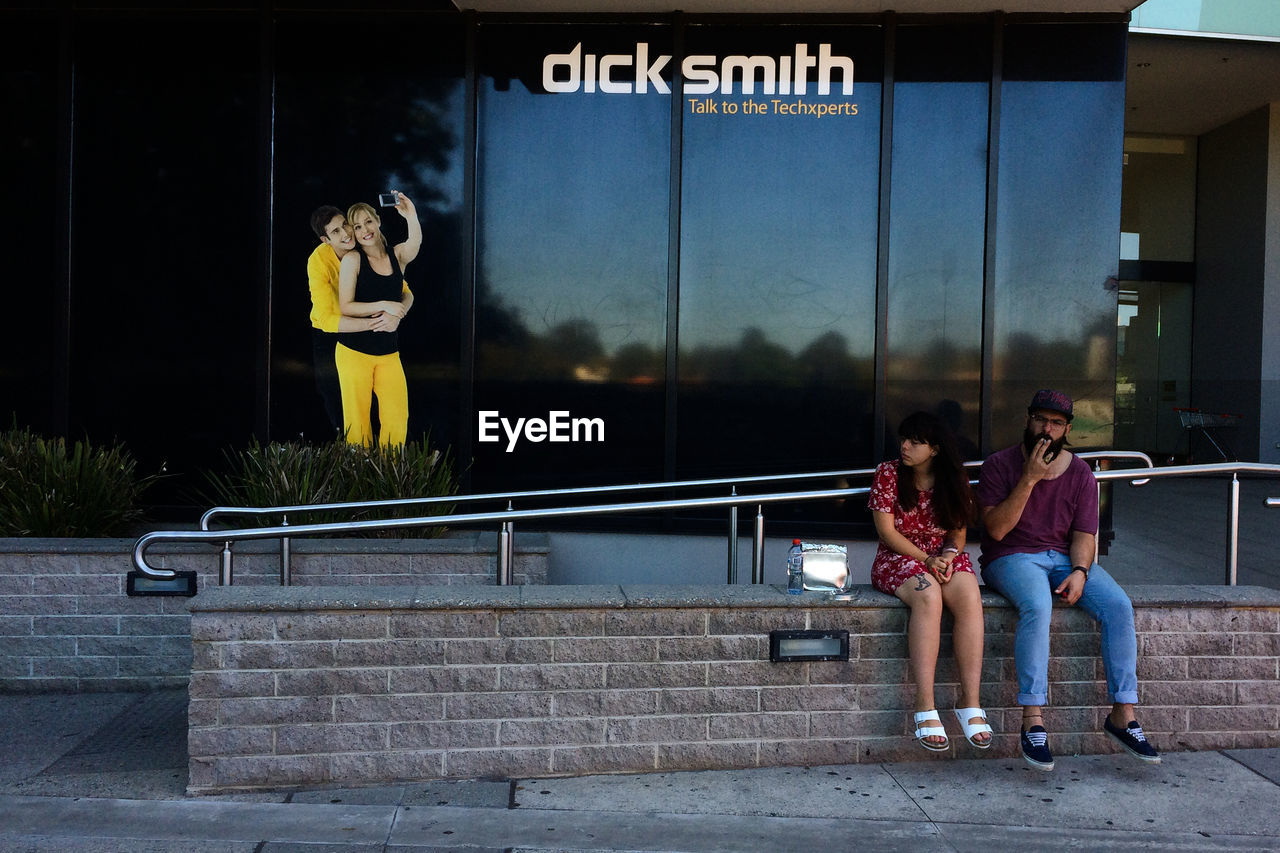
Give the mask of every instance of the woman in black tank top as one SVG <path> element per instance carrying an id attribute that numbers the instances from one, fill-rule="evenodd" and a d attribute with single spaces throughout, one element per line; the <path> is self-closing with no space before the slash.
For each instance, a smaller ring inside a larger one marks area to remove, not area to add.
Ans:
<path id="1" fill-rule="evenodd" d="M 404 281 L 404 270 L 420 250 L 422 234 L 415 208 L 406 195 L 398 193 L 395 208 L 408 223 L 408 238 L 391 248 L 380 230 L 381 221 L 375 209 L 363 202 L 352 206 L 346 214 L 361 252 L 348 252 L 342 259 L 339 276 L 339 308 L 346 316 L 363 317 L 384 315 L 392 320 L 387 331 L 370 331 L 341 334 L 335 353 L 342 393 L 344 426 L 348 443 L 372 444 L 371 415 L 372 398 L 377 396 L 380 426 L 379 443 L 385 446 L 403 444 L 407 434 L 407 386 L 398 352 L 398 326 L 413 303 L 413 295 Z"/>
<path id="2" fill-rule="evenodd" d="M 367 257 L 362 259 L 357 275 L 353 299 L 346 307 L 351 311 L 363 311 L 380 303 L 388 303 L 382 313 L 390 312 L 394 315 L 396 308 L 403 308 L 403 273 L 394 252 L 388 252 L 385 259 L 390 262 L 390 272 L 385 275 L 376 270 Z M 387 332 L 371 330 L 341 333 L 338 341 L 352 349 L 371 355 L 387 355 L 398 351 L 398 322 L 397 329 Z"/>

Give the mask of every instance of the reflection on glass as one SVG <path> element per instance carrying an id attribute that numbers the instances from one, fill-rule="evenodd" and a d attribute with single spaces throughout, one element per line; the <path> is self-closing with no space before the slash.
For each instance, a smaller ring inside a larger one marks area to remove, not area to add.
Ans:
<path id="1" fill-rule="evenodd" d="M 1191 382 L 1192 284 L 1183 282 L 1122 281 L 1120 290 L 1117 323 L 1117 365 L 1116 378 L 1115 447 L 1142 450 L 1157 458 L 1188 454 L 1189 436 L 1175 407 L 1189 407 Z"/>
<path id="2" fill-rule="evenodd" d="M 685 96 L 680 274 L 678 471 L 680 476 L 840 467 L 870 461 L 881 83 L 880 28 L 690 27 L 687 38 L 688 54 L 719 59 L 720 89 L 714 94 Z M 805 94 L 797 94 L 798 68 L 824 52 L 830 55 L 830 92 L 819 94 L 820 61 L 810 68 Z M 747 59 L 748 71 L 732 71 L 724 57 Z M 854 91 L 847 95 L 842 84 L 852 70 Z"/>
<path id="3" fill-rule="evenodd" d="M 140 459 L 143 471 L 154 472 L 163 461 L 179 478 L 161 482 L 150 496 L 159 502 L 195 480 L 195 469 L 216 462 L 227 441 L 246 439 L 253 431 L 262 277 L 257 258 L 265 235 L 256 232 L 261 203 L 256 134 L 259 89 L 257 18 L 230 15 L 205 18 L 79 20 L 74 37 L 76 56 L 72 277 L 71 433 L 125 441 Z"/>
<path id="4" fill-rule="evenodd" d="M 386 51 L 387 21 L 290 14 L 275 22 L 273 126 L 264 127 L 258 15 L 117 17 L 85 9 L 72 14 L 75 75 L 71 431 L 121 440 L 189 472 L 252 432 L 263 352 L 270 351 L 272 437 L 323 434 L 326 420 L 312 386 L 304 263 L 315 242 L 306 218 L 320 204 L 348 205 L 394 187 L 416 200 L 427 240 L 409 275 L 419 301 L 400 335 L 416 424 L 447 444 L 477 432 L 477 412 L 459 409 L 460 355 L 475 323 L 476 407 L 514 420 L 566 412 L 606 423 L 600 445 L 475 443 L 474 488 L 658 479 L 668 449 L 681 476 L 870 465 L 877 261 L 886 264 L 888 425 L 910 408 L 958 407 L 961 432 L 972 432 L 976 404 L 989 49 L 983 28 L 898 26 L 888 256 L 877 259 L 883 32 L 866 26 L 747 26 L 695 18 L 682 35 L 687 93 L 674 94 L 671 25 L 475 21 L 453 13 L 397 17 L 394 36 L 416 48 Z M 1006 27 L 994 279 L 992 446 L 1014 440 L 1032 390 L 1055 384 L 1082 400 L 1075 439 L 1106 444 L 1111 413 L 1125 29 L 1122 24 L 1016 24 Z M 52 223 L 58 100 L 53 19 L 34 15 L 2 32 L 8 206 Z M 53 329 L 21 327 L 3 343 L 0 400 L 31 414 L 52 409 Z M 56 309 L 52 229 L 37 229 L 13 276 L 32 285 L 38 313 Z M 475 35 L 478 149 L 467 151 L 464 46 Z M 460 255 L 475 214 L 475 305 L 462 303 L 474 259 Z M 476 157 L 476 210 L 466 209 L 465 162 Z M 120 243 L 120 223 L 145 235 L 147 255 Z M 672 204 L 680 204 L 679 247 L 669 246 Z M 675 410 L 667 411 L 667 379 L 679 379 Z M 665 375 L 669 348 L 678 345 L 676 378 Z M 342 35 L 342 56 L 316 52 Z M 678 426 L 675 449 L 663 447 L 665 431 Z M 667 304 L 669 279 L 678 284 L 679 304 Z M 548 54 L 567 57 L 544 76 Z M 673 97 L 682 127 L 673 141 Z"/>
<path id="5" fill-rule="evenodd" d="M 967 458 L 976 458 L 981 381 L 982 312 L 990 58 L 988 27 L 901 27 L 897 32 L 888 277 L 886 432 L 889 436 L 903 417 L 915 410 L 931 411 L 944 418 L 957 434 Z M 886 449 L 895 452 L 896 444 L 890 439 Z"/>
<path id="6" fill-rule="evenodd" d="M 275 230 L 273 249 L 272 435 L 319 437 L 328 435 L 328 422 L 314 384 L 306 262 L 318 242 L 307 223 L 313 209 L 329 203 L 343 210 L 359 200 L 376 205 L 378 193 L 397 189 L 413 199 L 423 230 L 423 245 L 407 276 L 416 304 L 397 332 L 409 391 L 409 436 L 430 432 L 434 445 L 457 445 L 460 426 L 457 419 L 461 313 L 464 133 L 464 28 L 458 15 L 429 15 L 397 22 L 396 40 L 416 46 L 413 51 L 387 51 L 386 21 L 343 20 L 343 52 L 370 60 L 353 64 L 347 57 L 317 60 L 316 45 L 332 37 L 334 24 L 330 20 L 283 19 L 277 28 Z M 406 236 L 406 221 L 393 211 L 382 212 L 383 230 L 394 244 Z"/>
<path id="7" fill-rule="evenodd" d="M 1124 96 L 1123 59 L 1126 34 L 1124 25 L 1010 25 L 1005 38 L 1005 75 L 1002 102 L 996 246 L 992 439 L 994 448 L 1014 442 L 1022 430 L 1026 405 L 1037 387 L 1058 387 L 1078 399 L 1072 441 L 1079 446 L 1110 446 L 1114 404 L 1116 281 L 1119 245 Z"/>
<path id="8" fill-rule="evenodd" d="M 12 298 L 21 297 L 23 322 L 10 322 L 0 340 L 0 430 L 9 429 L 15 422 L 42 432 L 52 432 L 55 391 L 54 363 L 59 331 L 55 321 L 63 283 L 58 281 L 56 196 L 57 190 L 57 77 L 57 18 L 10 16 L 0 28 L 0 56 L 5 57 L 0 72 L 0 112 L 5 118 L 5 131 L 0 134 L 0 162 L 4 162 L 4 180 L 0 182 L 0 203 L 16 220 L 37 227 L 23 227 L 19 251 L 7 252 L 4 277 Z"/>
<path id="9" fill-rule="evenodd" d="M 670 141 L 670 63 L 660 70 L 661 87 L 636 67 L 650 68 L 672 49 L 668 27 L 483 25 L 480 29 L 477 304 L 476 309 L 476 408 L 509 418 L 546 418 L 551 410 L 605 421 L 605 444 L 526 442 L 508 454 L 505 441 L 475 443 L 475 483 L 501 488 L 547 481 L 560 485 L 660 478 L 663 440 Z M 563 61 L 552 70 L 553 91 L 547 92 L 543 70 L 547 55 L 559 55 Z M 602 92 L 605 81 L 623 91 Z"/>

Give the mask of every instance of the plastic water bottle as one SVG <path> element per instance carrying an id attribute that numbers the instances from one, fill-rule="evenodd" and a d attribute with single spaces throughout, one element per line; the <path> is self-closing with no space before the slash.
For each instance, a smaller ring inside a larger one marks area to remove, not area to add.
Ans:
<path id="1" fill-rule="evenodd" d="M 788 576 L 788 594 L 798 595 L 803 593 L 803 559 L 801 539 L 794 539 L 788 554 L 787 566 Z"/>

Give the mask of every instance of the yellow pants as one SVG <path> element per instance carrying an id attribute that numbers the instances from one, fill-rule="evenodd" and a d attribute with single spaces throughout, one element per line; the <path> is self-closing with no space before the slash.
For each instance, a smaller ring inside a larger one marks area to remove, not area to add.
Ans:
<path id="1" fill-rule="evenodd" d="M 370 355 L 356 351 L 338 343 L 335 350 L 335 361 L 340 385 L 346 441 L 353 444 L 371 444 L 374 438 L 371 423 L 372 397 L 377 396 L 380 427 L 379 443 L 383 446 L 403 445 L 407 436 L 408 404 L 406 379 L 398 352 L 386 355 Z"/>

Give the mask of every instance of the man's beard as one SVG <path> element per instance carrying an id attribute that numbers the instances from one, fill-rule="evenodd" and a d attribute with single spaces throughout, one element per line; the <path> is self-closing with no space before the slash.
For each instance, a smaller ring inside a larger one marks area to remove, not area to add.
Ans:
<path id="1" fill-rule="evenodd" d="M 1034 452 L 1036 445 L 1042 437 L 1046 438 L 1049 436 L 1036 433 L 1028 426 L 1024 431 L 1023 443 L 1028 455 Z M 1051 460 L 1058 455 L 1066 444 L 1067 437 L 1065 432 L 1061 437 L 1055 440 L 1051 440 L 1049 445 L 1045 452 L 1047 459 Z"/>

